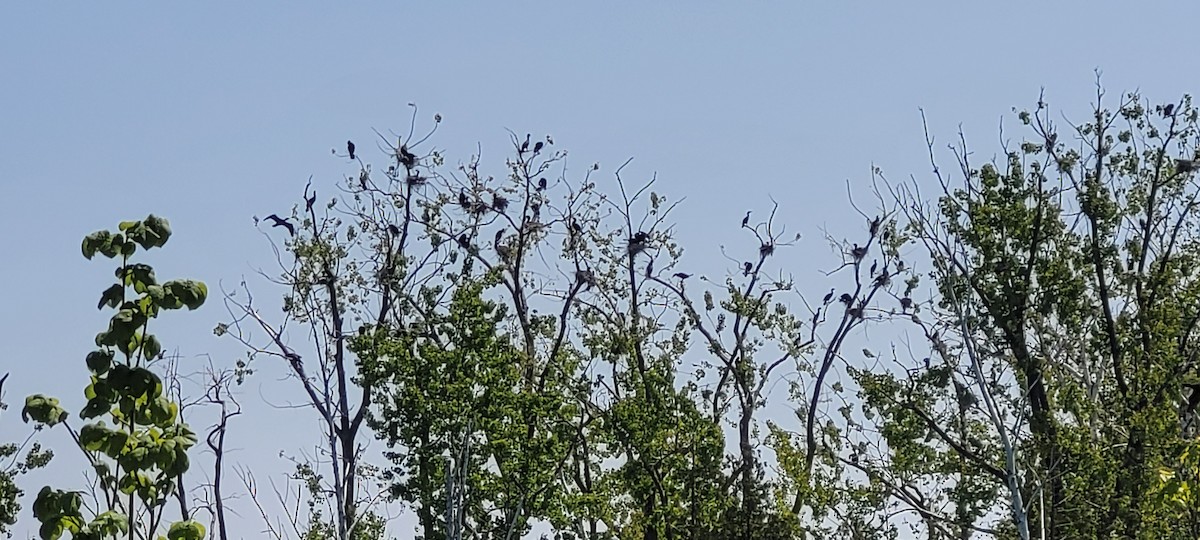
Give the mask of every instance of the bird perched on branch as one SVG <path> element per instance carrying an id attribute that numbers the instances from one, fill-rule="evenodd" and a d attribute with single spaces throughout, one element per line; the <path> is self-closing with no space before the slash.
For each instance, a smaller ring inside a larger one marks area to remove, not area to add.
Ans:
<path id="1" fill-rule="evenodd" d="M 747 212 L 741 223 L 742 228 L 743 227 L 748 227 L 748 225 L 751 215 L 751 211 L 747 211 Z"/>
<path id="2" fill-rule="evenodd" d="M 535 142 L 533 149 L 534 154 L 538 154 L 542 149 L 544 147 L 544 143 L 540 141 L 536 143 Z"/>
<path id="3" fill-rule="evenodd" d="M 1181 173 L 1188 173 L 1196 170 L 1196 162 L 1193 160 L 1180 159 L 1176 159 L 1175 163 L 1176 165 L 1176 170 Z"/>
<path id="4" fill-rule="evenodd" d="M 831 301 L 835 293 L 835 289 L 831 288 L 829 292 L 824 297 L 822 301 L 823 305 L 828 305 Z"/>
<path id="5" fill-rule="evenodd" d="M 521 145 L 519 149 L 519 153 L 524 154 L 529 148 L 531 135 L 528 133 L 524 141 Z"/>
<path id="6" fill-rule="evenodd" d="M 743 265 L 743 273 L 745 276 L 749 276 L 753 271 L 753 264 L 750 262 L 745 262 Z"/>
<path id="7" fill-rule="evenodd" d="M 285 227 L 291 236 L 295 236 L 295 227 L 287 219 L 279 218 L 276 214 L 272 214 L 264 218 L 273 222 L 272 227 Z"/>
<path id="8" fill-rule="evenodd" d="M 356 158 L 355 151 L 356 147 L 353 142 L 348 140 L 347 143 L 347 148 L 350 160 L 355 160 Z"/>
<path id="9" fill-rule="evenodd" d="M 401 145 L 398 154 L 398 158 L 402 165 L 409 169 L 410 169 L 416 164 L 416 156 L 409 151 L 405 145 Z"/>
<path id="10" fill-rule="evenodd" d="M 851 253 L 855 261 L 859 261 L 863 259 L 868 252 L 868 248 L 864 246 L 860 246 L 855 243 L 852 248 Z"/>
<path id="11" fill-rule="evenodd" d="M 673 277 L 674 277 L 681 280 L 685 280 L 691 277 L 691 274 L 686 273 L 682 272 L 678 272 L 673 275 Z"/>
<path id="12" fill-rule="evenodd" d="M 544 191 L 547 187 L 548 184 L 546 178 L 539 178 L 537 185 L 537 191 Z M 540 141 L 537 145 L 541 145 Z"/>
<path id="13" fill-rule="evenodd" d="M 1168 104 L 1163 107 L 1163 115 L 1168 117 L 1173 115 L 1175 106 L 1174 104 Z"/>
<path id="14" fill-rule="evenodd" d="M 630 238 L 628 242 L 628 251 L 632 257 L 645 250 L 648 239 L 648 234 L 644 232 L 639 231 Z"/>
<path id="15" fill-rule="evenodd" d="M 503 212 L 507 209 L 509 202 L 506 198 L 499 194 L 493 194 L 492 209 L 498 212 Z"/>

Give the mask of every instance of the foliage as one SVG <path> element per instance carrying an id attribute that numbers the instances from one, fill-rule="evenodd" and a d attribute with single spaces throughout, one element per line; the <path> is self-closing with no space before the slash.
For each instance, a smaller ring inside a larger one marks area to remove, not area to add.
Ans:
<path id="1" fill-rule="evenodd" d="M 82 492 L 42 487 L 33 506 L 34 515 L 41 523 L 40 538 L 54 540 L 69 532 L 74 539 L 111 538 L 120 535 L 163 538 L 159 533 L 166 504 L 179 493 L 179 481 L 190 465 L 188 451 L 197 441 L 196 434 L 179 419 L 179 405 L 165 395 L 162 380 L 151 368 L 164 349 L 156 336 L 148 332 L 149 323 L 164 310 L 199 308 L 208 296 L 205 284 L 189 280 L 158 281 L 151 266 L 132 261 L 139 247 L 143 250 L 164 246 L 172 233 L 166 220 L 153 215 L 144 220 L 122 222 L 117 232 L 99 231 L 84 238 L 82 252 L 89 260 L 98 254 L 119 261 L 115 274 L 117 282 L 103 292 L 98 308 L 114 308 L 108 328 L 96 335 L 97 349 L 85 357 L 91 377 L 84 394 L 88 401 L 78 415 L 89 422 L 76 429 L 69 423 L 69 415 L 56 398 L 39 394 L 28 396 L 21 416 L 42 426 L 66 429 L 90 463 L 98 483 L 98 508 L 84 508 Z M 198 540 L 206 535 L 204 526 L 190 518 L 184 502 L 182 519 L 168 524 L 165 538 L 172 540 Z"/>

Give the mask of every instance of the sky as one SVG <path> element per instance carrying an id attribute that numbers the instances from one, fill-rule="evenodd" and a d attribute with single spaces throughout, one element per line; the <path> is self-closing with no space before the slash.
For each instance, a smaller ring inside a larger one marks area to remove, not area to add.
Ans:
<path id="1" fill-rule="evenodd" d="M 920 110 L 941 147 L 963 129 L 980 158 L 998 151 L 1000 120 L 1006 116 L 1006 136 L 1020 136 L 1011 108 L 1033 106 L 1044 87 L 1047 103 L 1070 119 L 1085 118 L 1099 71 L 1111 99 L 1133 89 L 1156 101 L 1175 100 L 1199 87 L 1193 21 L 1200 20 L 1200 4 L 1072 2 L 558 2 L 333 3 L 225 2 L 151 4 L 5 2 L 0 8 L 0 229 L 7 232 L 0 273 L 0 338 L 7 344 L 0 371 L 12 373 L 3 398 L 14 406 L 0 418 L 0 441 L 19 439 L 27 432 L 15 413 L 29 392 L 55 393 L 74 405 L 86 381 L 81 361 L 108 315 L 90 308 L 112 274 L 107 265 L 80 257 L 79 242 L 87 233 L 155 213 L 170 219 L 175 234 L 166 250 L 148 257 L 161 278 L 191 277 L 210 284 L 210 304 L 197 312 L 167 314 L 158 337 L 186 358 L 231 362 L 242 352 L 238 344 L 213 337 L 212 326 L 227 318 L 219 294 L 274 261 L 267 239 L 254 228 L 252 216 L 286 211 L 298 200 L 308 178 L 325 191 L 358 166 L 329 152 L 354 138 L 365 160 L 383 163 L 371 131 L 405 131 L 416 103 L 420 121 L 444 117 L 434 141 L 456 163 L 477 150 L 498 170 L 512 132 L 550 134 L 568 152 L 568 175 L 597 163 L 608 174 L 630 157 L 627 178 L 658 178 L 658 190 L 684 202 L 675 216 L 687 263 L 706 268 L 727 266 L 719 247 L 744 242 L 736 227 L 747 209 L 765 213 L 778 200 L 783 221 L 806 239 L 779 256 L 810 294 L 824 294 L 819 275 L 836 261 L 822 234 L 856 235 L 866 226 L 847 203 L 847 182 L 857 198 L 870 194 L 871 166 L 879 166 L 894 180 L 930 181 Z M 275 409 L 271 372 L 244 388 L 247 409 L 237 458 L 261 471 L 283 471 L 272 444 L 293 444 L 305 425 L 303 412 Z M 77 481 L 57 463 L 30 483 Z M 246 507 L 247 537 L 257 537 L 257 522 Z M 37 530 L 27 508 L 17 532 Z M 270 299 L 283 293 L 263 285 L 258 293 Z M 279 437 L 262 438 L 266 428 L 280 428 Z"/>

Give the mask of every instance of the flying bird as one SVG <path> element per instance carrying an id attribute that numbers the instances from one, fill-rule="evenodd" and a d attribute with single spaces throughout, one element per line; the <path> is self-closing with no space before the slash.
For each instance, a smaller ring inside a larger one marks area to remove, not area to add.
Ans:
<path id="1" fill-rule="evenodd" d="M 351 141 L 347 140 L 347 147 L 350 159 L 354 160 L 356 159 L 355 150 L 355 144 Z"/>
<path id="2" fill-rule="evenodd" d="M 265 219 L 269 220 L 273 222 L 272 227 L 285 227 L 288 231 L 291 236 L 295 236 L 295 229 L 294 225 L 287 220 L 279 217 L 275 214 L 267 215 Z"/>
<path id="3" fill-rule="evenodd" d="M 747 211 L 747 212 L 741 223 L 742 228 L 743 227 L 747 227 L 751 216 L 751 211 Z"/>

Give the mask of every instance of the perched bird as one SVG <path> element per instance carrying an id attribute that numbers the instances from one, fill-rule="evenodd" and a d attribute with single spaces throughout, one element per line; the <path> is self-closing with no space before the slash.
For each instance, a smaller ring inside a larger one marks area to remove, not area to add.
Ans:
<path id="1" fill-rule="evenodd" d="M 416 156 L 409 151 L 405 145 L 402 144 L 398 152 L 398 157 L 401 164 L 410 169 L 416 164 Z"/>
<path id="2" fill-rule="evenodd" d="M 853 298 L 849 293 L 844 293 L 839 297 L 839 301 L 847 305 L 852 304 Z"/>
<path id="3" fill-rule="evenodd" d="M 465 233 L 463 233 L 458 236 L 457 241 L 460 246 L 467 249 L 470 245 L 469 236 Z"/>
<path id="4" fill-rule="evenodd" d="M 744 275 L 748 276 L 749 275 L 753 272 L 753 264 L 750 262 L 745 262 L 743 266 L 743 271 Z"/>
<path id="5" fill-rule="evenodd" d="M 630 238 L 628 242 L 628 251 L 631 256 L 635 256 L 646 249 L 646 243 L 648 239 L 648 235 L 644 232 L 639 231 Z"/>
<path id="6" fill-rule="evenodd" d="M 851 253 L 855 261 L 859 261 L 864 258 L 868 251 L 867 247 L 863 246 L 861 247 L 855 243 L 852 248 Z"/>
<path id="7" fill-rule="evenodd" d="M 540 142 L 535 143 L 533 148 L 533 152 L 536 154 L 540 152 L 544 146 L 544 142 L 538 141 Z"/>
<path id="8" fill-rule="evenodd" d="M 1180 159 L 1176 159 L 1175 163 L 1177 172 L 1186 173 L 1196 170 L 1196 162 L 1193 160 Z"/>
<path id="9" fill-rule="evenodd" d="M 875 260 L 874 260 L 869 270 L 869 275 L 874 275 L 876 272 L 878 263 L 877 259 Z"/>
<path id="10" fill-rule="evenodd" d="M 356 148 L 354 142 L 347 140 L 347 147 L 349 155 L 349 158 L 353 160 L 356 159 L 355 150 Z"/>
<path id="11" fill-rule="evenodd" d="M 315 189 L 311 197 L 305 198 L 306 204 L 306 211 L 312 211 L 313 206 L 316 200 L 316 194 Z"/>
<path id="12" fill-rule="evenodd" d="M 399 228 L 393 224 L 389 224 L 387 227 L 388 233 L 393 237 L 399 236 L 400 232 Z"/>
<path id="13" fill-rule="evenodd" d="M 509 204 L 508 200 L 504 197 L 498 194 L 493 195 L 492 207 L 495 211 L 500 212 L 504 212 Z"/>
<path id="14" fill-rule="evenodd" d="M 831 288 L 830 292 L 825 295 L 823 299 L 823 305 L 828 305 L 831 301 L 834 295 L 835 291 L 835 289 Z"/>
<path id="15" fill-rule="evenodd" d="M 594 286 L 596 281 L 595 274 L 590 270 L 586 269 L 576 270 L 576 281 L 585 285 L 585 290 L 589 289 Z"/>
<path id="16" fill-rule="evenodd" d="M 1168 104 L 1164 106 L 1163 111 L 1163 115 L 1166 116 L 1172 116 L 1174 112 L 1174 109 L 1175 105 L 1173 104 Z"/>
<path id="17" fill-rule="evenodd" d="M 521 145 L 519 151 L 522 154 L 528 151 L 530 143 L 530 134 L 527 134 L 527 137 Z"/>
<path id="18" fill-rule="evenodd" d="M 548 184 L 546 179 L 541 177 L 538 181 L 537 186 L 537 191 L 541 191 L 546 189 Z M 542 143 L 538 143 L 539 146 Z"/>
<path id="19" fill-rule="evenodd" d="M 878 231 L 881 222 L 881 218 L 877 217 L 872 219 L 869 223 L 869 234 L 872 236 L 876 235 Z"/>
<path id="20" fill-rule="evenodd" d="M 902 311 L 906 311 L 912 307 L 912 299 L 909 297 L 903 297 L 900 299 L 900 303 Z"/>
<path id="21" fill-rule="evenodd" d="M 279 227 L 281 226 L 286 228 L 291 236 L 295 236 L 295 229 L 294 225 L 287 220 L 279 217 L 275 214 L 270 214 L 265 219 L 273 221 L 272 227 Z"/>
<path id="22" fill-rule="evenodd" d="M 460 189 L 460 192 L 458 196 L 458 201 L 459 205 L 465 209 L 470 209 L 472 205 L 471 206 L 471 201 L 464 189 Z"/>
<path id="23" fill-rule="evenodd" d="M 678 272 L 673 275 L 673 277 L 674 277 L 681 280 L 685 280 L 692 276 L 690 274 L 682 272 Z"/>
<path id="24" fill-rule="evenodd" d="M 496 233 L 494 237 L 494 245 L 500 245 L 502 239 L 504 234 L 504 229 L 499 229 Z"/>
<path id="25" fill-rule="evenodd" d="M 751 216 L 751 211 L 747 211 L 747 212 L 741 223 L 742 228 L 743 227 L 747 227 Z"/>

